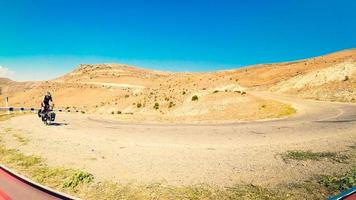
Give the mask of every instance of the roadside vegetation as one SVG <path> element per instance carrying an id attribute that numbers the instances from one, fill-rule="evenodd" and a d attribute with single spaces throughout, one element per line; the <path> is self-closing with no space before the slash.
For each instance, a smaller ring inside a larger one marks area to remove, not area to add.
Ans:
<path id="1" fill-rule="evenodd" d="M 289 105 L 285 104 L 282 110 L 279 114 L 278 117 L 288 116 L 296 113 L 297 112 L 296 109 Z"/>
<path id="2" fill-rule="evenodd" d="M 0 163 L 16 171 L 17 172 L 30 178 L 36 182 L 56 189 L 60 191 L 67 192 L 74 194 L 78 186 L 92 182 L 94 177 L 89 173 L 81 171 L 71 169 L 59 168 L 55 168 L 47 166 L 40 157 L 35 156 L 31 155 L 26 155 L 17 150 L 13 149 L 9 149 L 4 146 L 2 141 L 5 134 L 11 134 L 20 144 L 25 145 L 30 141 L 23 136 L 17 131 L 10 128 L 4 128 L 0 133 Z M 6 120 L 16 116 L 20 115 L 22 114 L 12 114 L 10 115 L 6 115 Z"/>
<path id="3" fill-rule="evenodd" d="M 330 191 L 337 192 L 349 189 L 350 188 L 356 186 L 356 167 L 355 167 L 351 169 L 351 170 L 344 174 L 340 176 L 334 175 L 324 175 L 319 177 L 319 183 L 321 184 L 330 190 Z"/>
<path id="4" fill-rule="evenodd" d="M 18 133 L 14 133 L 13 136 L 21 145 L 26 145 L 28 143 L 28 139 L 22 136 Z"/>
<path id="5" fill-rule="evenodd" d="M 196 95 L 192 96 L 192 100 L 191 98 L 192 101 L 197 101 L 198 100 L 198 96 Z"/>
<path id="6" fill-rule="evenodd" d="M 84 183 L 89 183 L 93 181 L 94 177 L 93 175 L 87 172 L 80 171 L 76 171 L 76 172 L 66 179 L 63 184 L 63 187 L 68 188 L 74 188 L 78 186 L 79 184 Z"/>
<path id="7" fill-rule="evenodd" d="M 153 107 L 154 109 L 158 110 L 159 108 L 159 103 L 156 102 Z"/>
<path id="8" fill-rule="evenodd" d="M 7 114 L 7 112 L 1 111 L 0 112 L 0 121 L 4 121 L 14 117 L 19 116 L 26 114 L 28 114 L 28 112 L 21 112 L 23 113 L 19 112 L 12 112 L 11 114 Z"/>
<path id="9" fill-rule="evenodd" d="M 290 105 L 289 104 L 281 103 L 277 101 L 273 100 L 261 100 L 258 104 L 258 114 L 260 119 L 279 118 L 289 116 L 294 114 L 298 111 Z"/>
<path id="10" fill-rule="evenodd" d="M 0 144 L 0 163 L 1 163 L 39 183 L 63 192 L 85 199 L 221 199 L 223 200 L 232 199 L 323 199 L 349 188 L 355 186 L 356 174 L 356 166 L 344 174 L 326 175 L 318 175 L 305 182 L 286 185 L 281 185 L 274 188 L 266 188 L 254 185 L 236 185 L 229 187 L 212 186 L 204 184 L 180 187 L 157 184 L 140 185 L 136 184 L 120 184 L 108 181 L 101 182 L 97 182 L 92 174 L 87 172 L 74 169 L 50 167 L 45 164 L 42 159 L 36 156 L 29 155 L 25 155 L 16 150 L 6 148 Z M 335 155 L 332 153 L 307 153 L 303 152 L 293 153 L 287 153 L 292 159 L 301 160 L 310 159 L 331 158 Z"/>
<path id="11" fill-rule="evenodd" d="M 349 156 L 334 152 L 320 152 L 304 151 L 292 150 L 294 151 L 289 151 L 283 154 L 282 155 L 283 160 L 288 162 L 289 160 L 293 160 L 302 161 L 311 160 L 318 161 L 324 159 L 341 163 L 346 162 L 349 158 Z"/>
<path id="12" fill-rule="evenodd" d="M 336 153 L 332 152 L 320 152 L 302 151 L 289 151 L 283 155 L 283 158 L 287 160 L 289 159 L 296 160 L 319 160 L 323 158 L 332 158 L 336 157 Z"/>
<path id="13" fill-rule="evenodd" d="M 28 177 L 36 182 L 58 190 L 64 192 L 75 194 L 77 189 L 80 185 L 87 184 L 93 181 L 93 176 L 89 173 L 71 169 L 59 168 L 53 168 L 46 165 L 41 158 L 31 155 L 26 155 L 16 150 L 12 149 L 8 149 L 0 144 L 0 163 Z"/>

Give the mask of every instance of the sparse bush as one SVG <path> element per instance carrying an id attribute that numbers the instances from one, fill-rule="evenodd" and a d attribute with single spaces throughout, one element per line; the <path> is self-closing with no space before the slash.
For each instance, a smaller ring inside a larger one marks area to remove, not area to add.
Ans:
<path id="1" fill-rule="evenodd" d="M 125 98 L 128 98 L 130 96 L 127 94 L 126 93 Z"/>
<path id="2" fill-rule="evenodd" d="M 289 151 L 282 155 L 282 158 L 285 160 L 291 159 L 292 160 L 320 160 L 324 158 L 333 159 L 337 157 L 337 154 L 333 152 L 320 152 L 302 151 Z"/>
<path id="3" fill-rule="evenodd" d="M 192 97 L 192 101 L 197 101 L 198 100 L 198 96 L 196 95 L 195 95 Z"/>
<path id="4" fill-rule="evenodd" d="M 187 93 L 184 91 L 181 93 L 184 95 Z"/>
<path id="5" fill-rule="evenodd" d="M 63 185 L 64 188 L 73 188 L 77 187 L 80 183 L 91 183 L 94 178 L 95 177 L 91 174 L 87 172 L 86 172 L 79 171 L 75 173 L 64 182 Z"/>
<path id="6" fill-rule="evenodd" d="M 137 108 L 141 108 L 142 106 L 142 104 L 141 103 L 137 103 Z"/>
<path id="7" fill-rule="evenodd" d="M 81 111 L 82 114 L 85 114 L 85 111 Z"/>
<path id="8" fill-rule="evenodd" d="M 247 93 L 244 91 L 240 93 L 242 94 L 240 95 L 245 95 Z"/>
<path id="9" fill-rule="evenodd" d="M 171 101 L 172 102 L 170 102 L 168 107 L 170 108 L 176 105 Z"/>
<path id="10" fill-rule="evenodd" d="M 117 114 L 122 114 L 122 112 L 121 111 L 117 111 Z"/>
<path id="11" fill-rule="evenodd" d="M 328 175 L 324 176 L 321 176 L 319 183 L 323 185 L 329 189 L 329 190 L 336 191 L 341 191 L 346 190 L 355 186 L 356 184 L 356 168 L 354 167 L 353 169 L 342 176 L 340 177 L 332 176 Z"/>
<path id="12" fill-rule="evenodd" d="M 216 90 L 212 93 L 218 93 L 219 91 L 220 90 Z"/>
<path id="13" fill-rule="evenodd" d="M 159 108 L 159 104 L 156 102 L 153 107 L 154 109 L 158 110 Z"/>
<path id="14" fill-rule="evenodd" d="M 111 114 L 115 114 L 114 110 L 113 112 L 112 110 Z"/>

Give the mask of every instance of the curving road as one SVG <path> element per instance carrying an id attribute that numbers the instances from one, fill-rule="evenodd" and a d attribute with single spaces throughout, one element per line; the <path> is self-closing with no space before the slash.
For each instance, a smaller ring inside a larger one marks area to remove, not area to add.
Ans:
<path id="1" fill-rule="evenodd" d="M 329 167 L 322 163 L 308 166 L 287 164 L 281 159 L 280 154 L 289 150 L 342 151 L 356 143 L 356 105 L 302 100 L 289 97 L 280 97 L 272 94 L 252 92 L 256 95 L 289 103 L 298 109 L 298 114 L 289 118 L 265 121 L 245 122 L 239 122 L 227 124 L 175 125 L 151 124 L 134 124 L 122 123 L 99 116 L 76 114 L 58 114 L 58 124 L 49 127 L 43 126 L 37 116 L 33 115 L 21 116 L 0 124 L 4 128 L 10 127 L 16 130 L 29 140 L 28 144 L 19 146 L 12 141 L 11 134 L 7 136 L 7 146 L 18 149 L 23 152 L 38 155 L 44 158 L 49 165 L 84 169 L 94 174 L 97 180 L 111 180 L 123 183 L 145 183 L 160 182 L 175 185 L 185 185 L 201 183 L 214 184 L 224 186 L 239 183 L 252 183 L 262 185 L 273 185 L 307 178 L 314 173 L 331 171 L 343 166 L 342 164 Z"/>

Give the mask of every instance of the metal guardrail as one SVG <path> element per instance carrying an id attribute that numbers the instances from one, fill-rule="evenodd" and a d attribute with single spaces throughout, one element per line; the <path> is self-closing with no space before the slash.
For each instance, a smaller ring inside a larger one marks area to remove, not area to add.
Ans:
<path id="1" fill-rule="evenodd" d="M 0 110 L 5 111 L 16 111 L 16 110 L 20 111 L 24 111 L 28 110 L 32 111 L 39 110 L 35 108 L 31 108 L 17 107 L 19 108 L 13 107 L 0 107 Z"/>
<path id="2" fill-rule="evenodd" d="M 40 108 L 33 108 L 17 107 L 0 107 L 0 111 L 8 111 L 12 112 L 17 111 L 30 111 L 34 112 L 40 110 Z M 62 109 L 53 109 L 53 111 L 62 112 L 77 112 L 75 113 L 82 112 L 86 112 L 84 111 L 78 110 Z"/>

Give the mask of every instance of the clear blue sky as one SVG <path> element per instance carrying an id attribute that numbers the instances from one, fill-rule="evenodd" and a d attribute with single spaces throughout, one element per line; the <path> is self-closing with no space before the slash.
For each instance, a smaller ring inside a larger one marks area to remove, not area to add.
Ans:
<path id="1" fill-rule="evenodd" d="M 310 57 L 348 48 L 356 48 L 356 0 L 238 0 L 149 0 L 105 1 L 77 0 L 0 0 L 0 74 L 19 80 L 52 78 L 72 70 L 78 63 L 92 63 L 109 62 L 126 63 L 148 68 L 176 71 L 207 71 L 232 68 L 260 63 L 286 61 Z"/>

